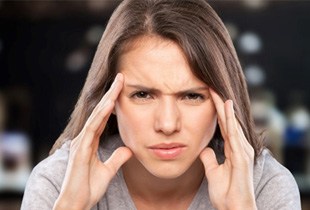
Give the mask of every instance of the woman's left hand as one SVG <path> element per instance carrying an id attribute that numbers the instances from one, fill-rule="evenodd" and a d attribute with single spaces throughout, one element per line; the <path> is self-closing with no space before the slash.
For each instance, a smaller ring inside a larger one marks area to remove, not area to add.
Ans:
<path id="1" fill-rule="evenodd" d="M 254 150 L 247 140 L 238 121 L 237 120 L 234 113 L 233 104 L 232 100 L 228 100 L 224 103 L 217 93 L 212 90 L 210 90 L 213 101 L 217 111 L 218 121 L 222 135 L 224 139 L 224 148 L 225 160 L 223 164 L 218 164 L 214 151 L 208 147 L 204 149 L 200 155 L 200 158 L 203 163 L 205 168 L 205 172 L 208 182 L 208 188 L 211 201 L 214 206 L 215 207 L 220 210 L 225 209 L 256 209 L 255 197 L 254 193 L 253 180 L 254 154 Z"/>

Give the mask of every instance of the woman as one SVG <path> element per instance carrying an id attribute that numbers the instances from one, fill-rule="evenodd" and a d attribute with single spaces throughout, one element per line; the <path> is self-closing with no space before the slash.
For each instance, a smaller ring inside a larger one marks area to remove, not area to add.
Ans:
<path id="1" fill-rule="evenodd" d="M 297 186 L 291 174 L 271 157 L 267 150 L 263 149 L 262 140 L 254 132 L 246 84 L 233 44 L 221 20 L 205 0 L 124 0 L 112 15 L 98 48 L 82 92 L 68 125 L 53 147 L 51 155 L 34 169 L 26 187 L 22 209 L 183 209 L 300 209 L 300 200 Z"/>

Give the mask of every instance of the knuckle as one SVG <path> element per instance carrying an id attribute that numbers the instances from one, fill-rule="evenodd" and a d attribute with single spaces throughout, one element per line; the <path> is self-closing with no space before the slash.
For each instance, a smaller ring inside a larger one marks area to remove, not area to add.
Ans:
<path id="1" fill-rule="evenodd" d="M 98 113 L 98 114 L 102 120 L 103 119 L 106 117 L 107 113 L 106 109 L 102 108 L 101 108 Z"/>
<path id="2" fill-rule="evenodd" d="M 237 136 L 236 132 L 230 131 L 227 133 L 227 137 L 230 139 L 235 139 Z"/>
<path id="3" fill-rule="evenodd" d="M 95 129 L 93 125 L 91 124 L 86 124 L 84 128 L 85 130 L 84 136 L 86 132 L 88 134 L 95 133 Z"/>
<path id="4" fill-rule="evenodd" d="M 89 124 L 90 125 L 86 125 L 85 128 L 85 134 L 83 136 L 87 135 L 89 138 L 95 138 L 99 136 L 98 129 L 96 129 L 93 125 Z"/>

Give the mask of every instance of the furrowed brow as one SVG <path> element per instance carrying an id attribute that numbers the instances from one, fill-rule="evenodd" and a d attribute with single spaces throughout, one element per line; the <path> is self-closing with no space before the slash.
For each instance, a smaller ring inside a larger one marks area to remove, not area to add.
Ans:
<path id="1" fill-rule="evenodd" d="M 126 87 L 134 88 L 135 89 L 147 91 L 152 92 L 160 92 L 160 90 L 155 88 L 152 88 L 141 85 L 129 84 L 125 84 Z"/>
<path id="2" fill-rule="evenodd" d="M 208 87 L 206 86 L 200 86 L 202 87 L 197 87 L 181 90 L 173 93 L 169 93 L 169 95 L 172 94 L 170 95 L 174 94 L 178 95 L 183 94 L 190 93 L 198 91 L 208 91 Z M 130 84 L 125 84 L 126 87 L 134 88 L 135 89 L 142 90 L 150 92 L 163 92 L 158 89 L 149 87 L 147 87 L 142 85 Z"/>

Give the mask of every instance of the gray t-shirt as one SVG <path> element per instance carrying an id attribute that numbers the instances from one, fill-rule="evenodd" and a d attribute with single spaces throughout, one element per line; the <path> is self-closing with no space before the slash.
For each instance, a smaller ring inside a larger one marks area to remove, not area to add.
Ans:
<path id="1" fill-rule="evenodd" d="M 272 157 L 266 148 L 258 158 L 254 168 L 254 187 L 257 206 L 259 210 L 297 210 L 301 209 L 299 190 L 295 181 L 292 175 L 286 168 L 281 165 Z M 69 141 L 53 154 L 38 164 L 33 170 L 29 179 L 25 190 L 21 208 L 23 210 L 48 210 L 52 209 L 55 201 L 59 194 L 66 170 L 69 154 Z M 136 210 L 135 206 L 131 198 L 122 174 L 120 169 L 110 183 L 106 193 L 102 198 L 91 210 Z M 207 180 L 204 179 L 188 210 L 214 210 L 209 199 L 207 184 Z M 122 142 L 118 136 L 114 136 L 109 139 L 106 144 L 99 148 L 98 154 L 101 160 L 106 160 L 116 148 L 120 146 Z"/>

